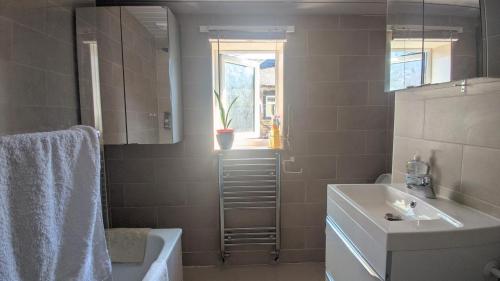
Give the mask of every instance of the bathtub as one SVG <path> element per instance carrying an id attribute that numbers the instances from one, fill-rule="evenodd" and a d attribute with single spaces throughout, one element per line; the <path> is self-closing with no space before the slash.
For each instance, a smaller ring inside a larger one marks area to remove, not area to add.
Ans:
<path id="1" fill-rule="evenodd" d="M 112 263 L 112 273 L 113 281 L 183 281 L 182 266 L 181 235 L 182 229 L 153 229 L 149 234 L 146 246 L 145 258 L 142 264 L 126 263 Z"/>

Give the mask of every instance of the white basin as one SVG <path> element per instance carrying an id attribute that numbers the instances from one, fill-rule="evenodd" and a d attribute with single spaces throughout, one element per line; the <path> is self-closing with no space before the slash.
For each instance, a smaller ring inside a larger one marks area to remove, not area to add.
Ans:
<path id="1" fill-rule="evenodd" d="M 328 214 L 341 224 L 354 224 L 387 250 L 393 250 L 429 249 L 439 247 L 472 246 L 478 243 L 493 243 L 500 242 L 500 220 L 496 218 L 450 200 L 440 198 L 434 199 L 419 198 L 413 195 L 411 190 L 407 189 L 404 185 L 366 184 L 342 184 L 340 185 L 329 185 L 328 192 Z M 402 220 L 398 221 L 389 221 L 384 217 L 388 213 L 401 216 Z M 356 232 L 355 226 L 346 226 L 347 229 L 351 228 Z M 416 203 L 415 208 L 410 207 L 412 201 Z M 454 239 L 449 239 L 451 233 Z"/>
<path id="2" fill-rule="evenodd" d="M 359 208 L 363 210 L 366 215 L 375 218 L 383 218 L 388 214 L 393 214 L 399 216 L 403 221 L 442 220 L 456 227 L 463 227 L 462 223 L 424 201 L 408 193 L 403 192 L 393 187 L 386 185 L 373 185 L 368 188 L 363 185 L 339 185 L 335 187 L 349 200 Z"/>

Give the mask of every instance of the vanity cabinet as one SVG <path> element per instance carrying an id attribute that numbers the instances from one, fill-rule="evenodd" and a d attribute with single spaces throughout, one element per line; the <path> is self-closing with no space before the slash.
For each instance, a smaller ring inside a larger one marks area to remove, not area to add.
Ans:
<path id="1" fill-rule="evenodd" d="M 327 211 L 325 230 L 326 238 L 326 255 L 325 259 L 326 281 L 442 281 L 446 280 L 463 281 L 496 280 L 483 277 L 483 269 L 488 262 L 500 259 L 500 244 L 499 240 L 500 222 L 496 219 L 454 203 L 440 202 L 436 204 L 448 211 L 464 225 L 449 227 L 444 231 L 437 230 L 446 224 L 446 221 L 433 220 L 411 221 L 411 219 L 384 223 L 379 220 L 376 222 L 363 211 L 367 205 L 376 216 L 384 216 L 385 208 L 376 197 L 384 195 L 374 193 L 366 196 L 358 196 L 358 191 L 369 189 L 370 185 L 360 186 L 358 190 L 345 188 L 346 193 L 335 191 L 330 184 L 328 188 Z M 482 220 L 486 220 L 475 226 L 470 225 Z M 358 198 L 354 202 L 349 198 Z M 421 229 L 433 229 L 428 232 Z M 425 204 L 420 200 L 418 204 Z"/>
<path id="2" fill-rule="evenodd" d="M 351 242 L 332 220 L 331 218 L 327 218 L 326 225 L 326 260 L 325 258 L 326 275 L 327 281 L 347 280 L 368 281 L 373 281 L 382 280 L 371 266 L 363 257 Z"/>
<path id="3" fill-rule="evenodd" d="M 175 16 L 168 7 L 156 6 L 112 6 L 108 7 L 81 8 L 77 9 L 78 19 L 76 24 L 81 110 L 82 124 L 93 126 L 102 131 L 103 144 L 165 144 L 176 143 L 182 140 L 183 127 L 182 112 L 180 46 L 179 32 Z"/>
<path id="4" fill-rule="evenodd" d="M 386 91 L 392 91 L 432 84 L 436 84 L 479 77 L 500 77 L 499 59 L 500 55 L 498 33 L 500 23 L 497 19 L 500 12 L 500 6 L 496 0 L 388 0 L 387 18 L 386 63 Z"/>

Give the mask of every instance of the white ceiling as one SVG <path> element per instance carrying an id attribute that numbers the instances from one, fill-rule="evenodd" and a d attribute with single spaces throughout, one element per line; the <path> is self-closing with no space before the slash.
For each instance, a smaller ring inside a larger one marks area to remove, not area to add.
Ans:
<path id="1" fill-rule="evenodd" d="M 237 0 L 229 1 L 225 0 L 219 1 L 202 0 L 198 1 L 194 1 L 178 0 L 166 3 L 175 13 L 186 14 L 282 14 L 286 15 L 291 14 L 385 14 L 386 10 L 386 0 L 359 0 L 355 1 L 351 0 L 323 1 L 301 0 L 303 1 L 271 1 L 255 0 L 249 1 Z"/>
<path id="2" fill-rule="evenodd" d="M 275 15 L 302 14 L 366 14 L 382 15 L 386 13 L 386 4 L 387 0 L 287 0 L 274 0 L 272 1 L 260 0 L 160 0 L 121 0 L 122 3 L 145 4 L 151 4 L 166 5 L 178 14 L 271 14 Z M 445 6 L 439 9 L 447 9 L 446 6 L 457 6 L 478 7 L 479 0 L 425 0 L 426 3 L 439 4 Z M 420 2 L 423 0 L 391 0 L 398 2 Z"/>

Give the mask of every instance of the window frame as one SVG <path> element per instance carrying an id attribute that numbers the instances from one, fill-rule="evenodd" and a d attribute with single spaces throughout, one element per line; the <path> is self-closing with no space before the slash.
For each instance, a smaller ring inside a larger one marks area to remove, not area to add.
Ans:
<path id="1" fill-rule="evenodd" d="M 280 134 L 286 126 L 287 119 L 284 116 L 284 96 L 283 89 L 284 79 L 283 75 L 284 65 L 284 49 L 286 40 L 271 40 L 267 39 L 263 40 L 219 39 L 210 39 L 212 54 L 211 58 L 212 72 L 212 84 L 213 110 L 218 110 L 213 91 L 218 91 L 221 85 L 219 79 L 221 73 L 219 67 L 220 63 L 219 58 L 219 53 L 237 53 L 241 52 L 256 53 L 275 53 L 275 75 L 276 83 L 275 88 L 276 110 L 275 114 L 280 116 L 281 119 Z M 269 149 L 269 138 L 248 138 L 235 135 L 235 141 L 233 145 L 233 149 Z M 212 132 L 215 140 L 216 130 L 220 128 L 221 124 L 217 114 L 211 114 L 214 119 L 212 123 L 214 127 Z M 257 123 L 260 127 L 260 117 L 263 104 L 260 100 L 260 94 L 256 96 L 259 102 L 255 104 L 259 106 L 259 122 Z M 218 143 L 214 141 L 214 149 L 219 151 Z"/>

